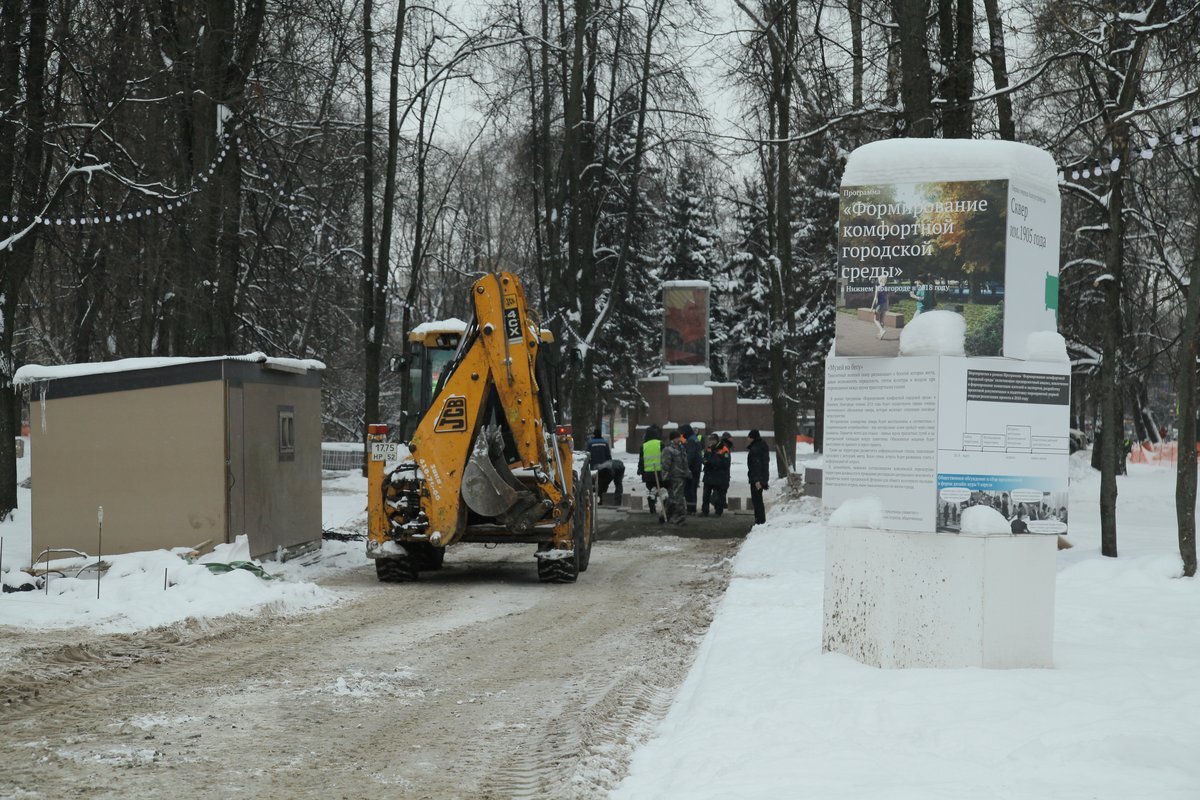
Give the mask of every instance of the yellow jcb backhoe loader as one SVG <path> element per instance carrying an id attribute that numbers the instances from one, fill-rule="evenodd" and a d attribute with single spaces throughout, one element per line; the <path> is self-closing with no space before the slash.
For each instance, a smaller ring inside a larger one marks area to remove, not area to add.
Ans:
<path id="1" fill-rule="evenodd" d="M 413 330 L 404 362 L 412 402 L 421 412 L 408 444 L 409 455 L 389 472 L 384 464 L 399 448 L 387 442 L 387 426 L 369 426 L 370 459 L 368 463 L 368 555 L 374 559 L 380 581 L 413 581 L 420 571 L 441 568 L 446 548 L 458 542 L 535 543 L 539 578 L 544 582 L 571 583 L 589 566 L 596 502 L 586 453 L 573 453 L 570 429 L 555 425 L 545 362 L 539 355 L 550 338 L 530 317 L 523 290 L 515 275 L 503 272 L 482 277 L 471 287 L 474 315 L 470 324 L 421 326 Z M 402 417 L 400 436 L 408 434 Z"/>

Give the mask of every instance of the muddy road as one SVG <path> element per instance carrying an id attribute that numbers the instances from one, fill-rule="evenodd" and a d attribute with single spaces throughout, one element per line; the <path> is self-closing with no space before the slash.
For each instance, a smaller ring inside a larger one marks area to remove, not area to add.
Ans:
<path id="1" fill-rule="evenodd" d="M 683 528 L 656 526 L 648 516 L 602 509 L 590 568 L 575 585 L 539 585 L 531 546 L 460 546 L 449 551 L 444 569 L 407 585 L 379 585 L 369 564 L 322 581 L 348 598 L 333 609 L 300 617 L 220 620 L 129 635 L 0 630 L 0 797 L 425 798 L 601 798 L 623 777 L 631 750 L 664 714 L 728 581 L 730 560 L 753 519 L 743 516 L 695 520 Z"/>

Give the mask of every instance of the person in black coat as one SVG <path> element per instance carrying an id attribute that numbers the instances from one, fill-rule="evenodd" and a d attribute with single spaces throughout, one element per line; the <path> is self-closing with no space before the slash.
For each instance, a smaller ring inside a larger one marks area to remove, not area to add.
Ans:
<path id="1" fill-rule="evenodd" d="M 770 450 L 762 439 L 759 430 L 749 430 L 748 436 L 750 440 L 747 451 L 748 479 L 751 491 L 751 498 L 754 510 L 756 524 L 763 524 L 766 520 L 763 493 L 767 487 L 769 479 L 769 466 Z"/>
<path id="2" fill-rule="evenodd" d="M 726 495 L 730 480 L 731 454 L 723 441 L 715 434 L 710 434 L 707 438 L 707 446 L 703 458 L 703 497 L 701 515 L 707 517 L 711 505 L 715 510 L 715 516 L 721 516 L 726 506 Z"/>
<path id="3" fill-rule="evenodd" d="M 704 446 L 698 436 L 690 425 L 686 424 L 680 427 L 680 431 L 683 436 L 683 445 L 687 458 L 687 464 L 691 474 L 691 478 L 685 481 L 684 492 L 687 508 L 687 513 L 695 515 L 697 507 L 697 493 L 701 478 L 704 450 Z"/>

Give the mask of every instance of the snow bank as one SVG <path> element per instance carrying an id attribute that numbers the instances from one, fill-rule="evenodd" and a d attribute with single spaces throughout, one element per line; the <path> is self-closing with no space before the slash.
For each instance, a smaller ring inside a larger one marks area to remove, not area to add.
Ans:
<path id="1" fill-rule="evenodd" d="M 1026 345 L 1026 359 L 1030 361 L 1058 362 L 1064 363 L 1069 361 L 1064 337 L 1055 331 L 1035 331 L 1028 335 Z"/>
<path id="2" fill-rule="evenodd" d="M 835 527 L 860 528 L 868 528 L 877 529 L 882 527 L 883 505 L 880 498 L 873 496 L 854 498 L 845 501 L 830 515 L 829 524 Z"/>
<path id="3" fill-rule="evenodd" d="M 989 506 L 981 505 L 974 505 L 963 510 L 961 517 L 961 533 L 981 535 L 1006 534 L 1011 534 L 1012 530 L 1009 522 L 999 511 Z"/>
<path id="4" fill-rule="evenodd" d="M 918 315 L 901 329 L 900 342 L 900 356 L 928 356 L 932 355 L 963 356 L 966 326 L 963 316 L 955 312 L 944 310 L 933 310 Z"/>
<path id="5" fill-rule="evenodd" d="M 181 622 L 193 618 L 211 618 L 233 614 L 251 617 L 264 612 L 290 614 L 327 606 L 338 601 L 337 595 L 314 584 L 263 579 L 246 570 L 237 569 L 217 575 L 201 564 L 190 564 L 170 551 L 159 550 L 104 557 L 111 566 L 99 579 L 100 595 L 98 599 L 96 573 L 90 570 L 77 577 L 52 575 L 43 590 L 5 594 L 0 601 L 0 625 L 41 629 L 68 628 L 82 626 L 101 632 L 132 632 Z"/>

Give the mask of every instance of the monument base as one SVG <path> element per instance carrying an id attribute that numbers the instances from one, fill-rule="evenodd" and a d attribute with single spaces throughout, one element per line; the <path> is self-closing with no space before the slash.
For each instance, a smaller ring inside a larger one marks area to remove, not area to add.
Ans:
<path id="1" fill-rule="evenodd" d="M 1052 667 L 1056 545 L 1055 536 L 939 534 L 829 527 L 826 533 L 823 650 L 841 653 L 868 665 L 890 668 L 933 667 L 949 668 L 966 667 L 1009 668 Z"/>

